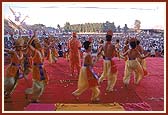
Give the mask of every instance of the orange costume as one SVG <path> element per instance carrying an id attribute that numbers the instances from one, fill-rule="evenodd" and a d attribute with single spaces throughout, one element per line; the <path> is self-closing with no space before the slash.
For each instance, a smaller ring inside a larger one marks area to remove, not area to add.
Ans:
<path id="1" fill-rule="evenodd" d="M 28 75 L 32 70 L 32 65 L 33 61 L 32 63 L 31 51 L 27 49 L 27 50 L 24 55 L 23 64 L 24 72 L 24 76 L 26 79 Z"/>
<path id="2" fill-rule="evenodd" d="M 72 93 L 74 96 L 78 96 L 80 95 L 89 88 L 91 88 L 92 92 L 91 101 L 99 101 L 100 89 L 99 91 L 98 84 L 98 77 L 93 71 L 92 66 L 87 64 L 83 64 L 83 66 L 81 68 L 78 81 L 78 86 L 77 90 L 76 90 Z M 92 54 L 88 53 L 84 53 L 84 59 L 85 61 L 85 57 Z"/>
<path id="3" fill-rule="evenodd" d="M 32 74 L 33 84 L 32 88 L 30 88 L 26 89 L 25 93 L 26 95 L 28 94 L 32 94 L 32 101 L 35 102 L 38 100 L 38 99 L 42 94 L 45 88 L 46 84 L 47 84 L 49 79 L 47 75 L 46 70 L 45 70 L 43 62 L 44 62 L 44 50 L 41 48 L 37 48 L 37 49 L 31 46 L 30 47 L 33 51 L 33 55 L 34 53 L 32 60 L 33 58 Z M 38 42 L 37 38 L 36 41 L 37 42 Z M 35 43 L 38 44 L 40 43 Z"/>
<path id="4" fill-rule="evenodd" d="M 6 50 L 10 53 L 8 54 L 11 54 L 11 62 L 6 71 L 6 76 L 4 80 L 4 86 L 5 96 L 10 96 L 10 95 L 14 90 L 17 85 L 17 82 L 21 74 L 21 70 L 23 72 L 21 64 L 21 62 L 23 59 L 23 55 L 22 51 L 20 51 Z M 22 38 L 18 38 L 16 41 L 15 47 L 20 46 L 18 47 L 23 46 L 24 40 L 23 42 Z"/>
<path id="5" fill-rule="evenodd" d="M 120 46 L 119 44 L 119 40 L 117 40 L 115 46 L 117 53 L 116 52 L 116 57 L 118 57 L 120 61 L 120 56 L 119 50 Z"/>
<path id="6" fill-rule="evenodd" d="M 80 57 L 80 52 L 81 44 L 79 40 L 77 40 L 77 36 L 76 33 L 73 33 L 73 35 L 69 42 L 68 46 L 69 52 L 69 57 L 70 61 L 69 59 L 70 65 L 70 70 L 73 77 L 74 74 L 75 68 L 75 66 L 79 75 L 80 68 L 81 66 Z"/>
<path id="7" fill-rule="evenodd" d="M 44 60 L 42 56 L 40 51 L 36 50 L 35 49 L 35 53 L 33 59 L 33 73 L 32 71 L 33 80 L 41 81 L 44 80 L 47 84 L 48 80 L 48 77 L 46 73 L 46 71 L 43 64 Z"/>
<path id="8" fill-rule="evenodd" d="M 49 51 L 48 55 L 48 59 L 50 63 L 56 62 L 59 54 L 58 53 L 57 49 L 53 47 L 48 50 Z"/>
<path id="9" fill-rule="evenodd" d="M 59 58 L 58 50 L 54 47 L 50 50 L 52 50 L 52 55 L 55 60 L 57 60 L 58 56 Z"/>

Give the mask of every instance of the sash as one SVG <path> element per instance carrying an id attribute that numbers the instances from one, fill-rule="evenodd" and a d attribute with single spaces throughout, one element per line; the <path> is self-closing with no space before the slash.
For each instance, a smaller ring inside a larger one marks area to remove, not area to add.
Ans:
<path id="1" fill-rule="evenodd" d="M 82 66 L 87 67 L 88 67 L 94 78 L 98 80 L 99 79 L 98 75 L 94 72 L 93 67 L 92 67 L 89 65 L 85 64 Z"/>
<path id="2" fill-rule="evenodd" d="M 24 77 L 23 73 L 20 72 L 21 66 L 21 64 L 11 63 L 12 66 L 17 66 L 18 68 L 15 79 L 20 79 Z"/>
<path id="3" fill-rule="evenodd" d="M 43 64 L 42 63 L 38 64 L 34 63 L 34 65 L 39 67 L 40 76 L 40 80 L 45 80 L 43 66 L 42 68 Z"/>
<path id="4" fill-rule="evenodd" d="M 111 60 L 113 58 L 103 56 L 103 59 L 106 60 Z"/>
<path id="5" fill-rule="evenodd" d="M 130 58 L 129 56 L 129 60 L 135 60 L 137 58 Z"/>
<path id="6" fill-rule="evenodd" d="M 11 65 L 16 66 L 19 68 L 20 68 L 20 64 L 17 64 L 12 62 Z"/>
<path id="7" fill-rule="evenodd" d="M 25 55 L 24 64 L 24 69 L 28 67 L 30 67 L 30 62 L 28 61 L 30 61 L 27 55 Z"/>
<path id="8" fill-rule="evenodd" d="M 117 73 L 117 67 L 113 60 L 111 59 L 113 58 L 107 57 L 103 57 L 104 60 L 110 60 L 111 62 L 111 72 L 115 73 L 116 71 Z"/>

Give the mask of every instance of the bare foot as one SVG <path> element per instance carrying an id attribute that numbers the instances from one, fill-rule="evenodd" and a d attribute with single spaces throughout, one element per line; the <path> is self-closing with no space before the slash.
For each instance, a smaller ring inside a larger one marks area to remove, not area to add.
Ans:
<path id="1" fill-rule="evenodd" d="M 31 103 L 37 103 L 41 102 L 37 99 L 32 99 L 28 101 Z"/>
<path id="2" fill-rule="evenodd" d="M 99 103 L 100 101 L 100 99 L 98 98 L 96 98 L 90 101 L 93 103 Z"/>
<path id="3" fill-rule="evenodd" d="M 113 88 L 109 89 L 106 89 L 106 92 L 113 92 Z"/>
<path id="4" fill-rule="evenodd" d="M 72 94 L 76 101 L 79 101 L 79 97 L 76 95 L 74 94 L 76 93 L 72 93 Z"/>

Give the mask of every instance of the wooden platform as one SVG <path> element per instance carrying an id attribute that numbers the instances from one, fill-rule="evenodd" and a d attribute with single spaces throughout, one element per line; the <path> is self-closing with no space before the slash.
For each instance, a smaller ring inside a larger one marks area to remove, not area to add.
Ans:
<path id="1" fill-rule="evenodd" d="M 29 104 L 25 109 L 25 111 L 125 111 L 124 108 L 117 103 L 101 104 L 67 104 L 61 103 L 58 103 L 54 104 Z"/>
<path id="2" fill-rule="evenodd" d="M 56 104 L 56 111 L 125 111 L 124 108 L 117 103 L 102 104 L 63 104 L 60 103 Z"/>

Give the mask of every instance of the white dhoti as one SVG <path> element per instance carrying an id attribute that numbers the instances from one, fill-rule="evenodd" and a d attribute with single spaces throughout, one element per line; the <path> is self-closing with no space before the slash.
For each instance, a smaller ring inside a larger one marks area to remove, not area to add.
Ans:
<path id="1" fill-rule="evenodd" d="M 5 95 L 7 96 L 11 94 L 13 92 L 17 85 L 17 80 L 13 77 L 5 77 L 4 80 L 4 87 Z"/>
<path id="2" fill-rule="evenodd" d="M 33 84 L 32 88 L 29 88 L 25 90 L 25 94 L 32 94 L 32 100 L 37 100 L 42 94 L 45 88 L 45 86 L 46 86 L 44 81 L 39 81 L 33 80 Z"/>

